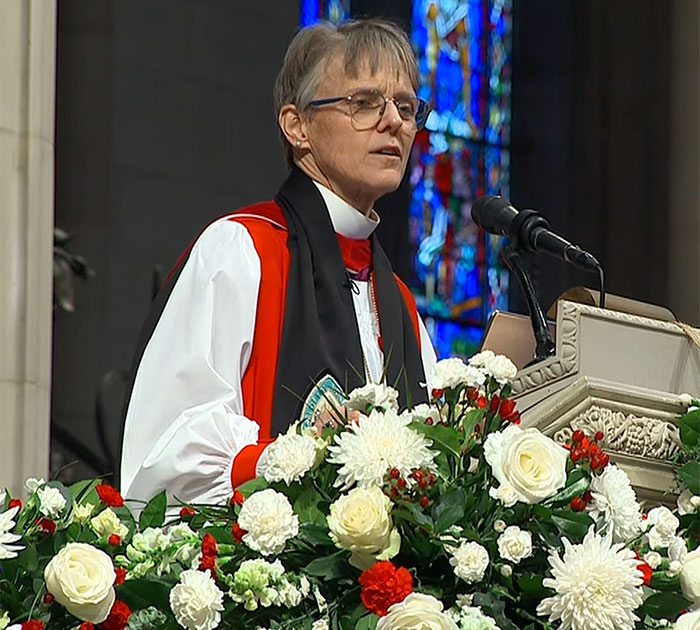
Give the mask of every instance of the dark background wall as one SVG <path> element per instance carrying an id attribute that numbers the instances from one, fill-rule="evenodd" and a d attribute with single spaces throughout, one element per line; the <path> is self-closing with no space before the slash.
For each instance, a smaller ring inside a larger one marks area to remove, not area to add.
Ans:
<path id="1" fill-rule="evenodd" d="M 105 389 L 105 428 L 108 444 L 116 432 L 122 393 L 119 374 L 129 367 L 138 332 L 152 297 L 154 266 L 167 270 L 201 227 L 215 217 L 243 204 L 272 196 L 285 172 L 271 104 L 272 85 L 286 48 L 298 25 L 299 7 L 295 0 L 276 0 L 254 3 L 232 0 L 61 0 L 58 6 L 57 145 L 56 224 L 74 235 L 69 249 L 85 256 L 96 275 L 77 289 L 75 314 L 56 312 L 54 336 L 53 419 L 56 428 L 100 457 L 106 456 L 96 428 L 94 404 L 102 376 L 115 370 L 114 383 Z M 512 200 L 516 206 L 541 209 L 556 229 L 598 256 L 608 272 L 609 291 L 647 301 L 668 303 L 666 278 L 668 78 L 671 3 L 648 0 L 514 0 L 513 57 Z M 399 273 L 407 273 L 407 185 L 381 203 L 383 240 Z M 545 306 L 570 285 L 595 282 L 556 261 L 542 258 L 530 262 Z M 386 15 L 407 26 L 411 23 L 409 0 L 352 0 L 355 15 Z M 77 454 L 55 441 L 53 470 Z M 94 462 L 99 473 L 111 470 L 110 462 Z M 95 472 L 84 464 L 73 471 L 78 476 Z M 515 291 L 512 304 L 522 307 Z"/>

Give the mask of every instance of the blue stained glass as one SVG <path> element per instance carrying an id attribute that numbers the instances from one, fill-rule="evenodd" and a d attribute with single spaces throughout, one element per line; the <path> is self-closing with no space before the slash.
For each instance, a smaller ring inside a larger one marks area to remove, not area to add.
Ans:
<path id="1" fill-rule="evenodd" d="M 338 25 L 350 18 L 350 0 L 301 0 L 300 23 L 302 27 L 314 24 L 322 20 L 326 20 Z"/>
<path id="2" fill-rule="evenodd" d="M 412 34 L 419 70 L 419 95 L 430 102 L 433 108 L 424 131 L 419 133 L 412 155 L 410 176 L 412 195 L 409 216 L 409 236 L 414 258 L 414 271 L 411 283 L 421 312 L 430 322 L 429 331 L 440 356 L 468 354 L 476 349 L 488 317 L 496 309 L 505 310 L 508 305 L 508 273 L 498 259 L 503 239 L 483 234 L 470 219 L 471 205 L 480 196 L 487 193 L 508 196 L 510 157 L 510 49 L 512 0 L 414 0 Z"/>

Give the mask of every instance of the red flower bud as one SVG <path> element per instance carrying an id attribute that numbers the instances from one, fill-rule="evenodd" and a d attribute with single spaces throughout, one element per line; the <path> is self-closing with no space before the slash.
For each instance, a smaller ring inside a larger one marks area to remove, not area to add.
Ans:
<path id="1" fill-rule="evenodd" d="M 482 395 L 477 398 L 476 403 L 478 407 L 482 409 L 486 408 L 487 404 L 487 400 L 486 400 L 485 396 Z"/>
<path id="2" fill-rule="evenodd" d="M 120 585 L 126 581 L 127 570 L 123 567 L 115 567 L 115 578 L 114 585 Z"/>
<path id="3" fill-rule="evenodd" d="M 41 531 L 42 535 L 48 536 L 54 533 L 56 529 L 56 525 L 54 521 L 47 518 L 42 517 L 40 518 L 36 518 L 34 522 L 38 526 Z"/>
<path id="4" fill-rule="evenodd" d="M 231 505 L 241 505 L 244 503 L 245 499 L 244 495 L 238 490 L 235 490 L 231 499 Z"/>
<path id="5" fill-rule="evenodd" d="M 218 545 L 215 537 L 211 533 L 206 533 L 202 540 L 201 551 L 203 556 L 211 557 L 215 557 L 218 552 Z"/>
<path id="6" fill-rule="evenodd" d="M 572 499 L 570 503 L 571 509 L 576 512 L 580 512 L 584 511 L 586 507 L 586 503 L 582 497 L 577 496 Z"/>
<path id="7" fill-rule="evenodd" d="M 434 424 L 434 420 L 433 418 L 429 416 L 430 417 L 426 417 L 425 422 L 425 424 L 431 426 Z"/>
<path id="8" fill-rule="evenodd" d="M 498 395 L 494 394 L 490 401 L 489 406 L 489 412 L 495 414 L 498 410 L 500 406 L 500 399 Z"/>
<path id="9" fill-rule="evenodd" d="M 570 457 L 573 462 L 576 462 L 580 460 L 582 456 L 581 450 L 577 448 L 573 448 L 570 452 Z"/>
<path id="10" fill-rule="evenodd" d="M 54 596 L 50 593 L 46 593 L 43 598 L 43 603 L 46 605 L 50 605 L 54 600 Z"/>
<path id="11" fill-rule="evenodd" d="M 595 471 L 601 468 L 601 464 L 600 459 L 597 454 L 591 457 L 590 464 L 591 470 Z"/>
<path id="12" fill-rule="evenodd" d="M 517 413 L 518 417 L 520 413 L 515 411 L 516 404 L 515 401 L 508 399 L 503 399 L 500 406 L 499 410 L 499 414 L 504 420 L 508 421 L 512 421 Z"/>
<path id="13" fill-rule="evenodd" d="M 586 490 L 583 494 L 582 496 L 584 500 L 586 503 L 590 503 L 592 500 L 592 494 L 590 490 Z"/>
<path id="14" fill-rule="evenodd" d="M 400 471 L 396 468 L 395 467 L 390 470 L 389 474 L 390 478 L 394 479 L 398 479 L 400 476 Z"/>
<path id="15" fill-rule="evenodd" d="M 402 489 L 406 487 L 406 480 L 402 478 L 399 478 L 397 481 L 397 486 Z"/>
<path id="16" fill-rule="evenodd" d="M 599 442 L 603 440 L 604 436 L 603 432 L 601 431 L 597 431 L 595 434 L 595 440 Z"/>
<path id="17" fill-rule="evenodd" d="M 238 523 L 233 524 L 232 532 L 233 536 L 236 543 L 241 543 L 244 535 L 247 533 Z"/>
<path id="18" fill-rule="evenodd" d="M 432 397 L 435 398 L 441 398 L 444 394 L 444 389 L 440 388 L 436 388 L 432 390 Z"/>
<path id="19" fill-rule="evenodd" d="M 609 463 L 610 462 L 610 458 L 608 454 L 604 452 L 599 456 L 600 462 L 600 464 L 601 468 L 605 468 Z"/>
<path id="20" fill-rule="evenodd" d="M 112 546 L 118 546 L 121 542 L 121 538 L 118 534 L 113 534 L 109 536 L 108 540 L 108 544 Z"/>
<path id="21" fill-rule="evenodd" d="M 427 487 L 428 483 L 426 479 L 424 478 L 422 478 L 419 482 L 418 481 L 419 487 L 423 489 Z"/>
<path id="22" fill-rule="evenodd" d="M 195 514 L 195 510 L 192 508 L 188 506 L 183 506 L 180 510 L 179 515 L 184 518 L 191 516 Z"/>
<path id="23" fill-rule="evenodd" d="M 575 443 L 579 443 L 583 441 L 585 435 L 583 431 L 579 429 L 578 429 L 573 432 L 572 439 Z"/>
<path id="24" fill-rule="evenodd" d="M 478 389 L 474 387 L 469 387 L 466 391 L 467 398 L 468 400 L 473 402 L 474 401 L 478 398 L 479 394 Z"/>
<path id="25" fill-rule="evenodd" d="M 429 504 L 429 499 L 427 496 L 423 496 L 420 500 L 420 506 L 424 508 L 428 506 Z"/>
<path id="26" fill-rule="evenodd" d="M 22 506 L 22 502 L 20 499 L 14 498 L 9 501 L 8 505 L 8 509 L 11 509 L 15 507 L 19 507 L 21 511 Z"/>
<path id="27" fill-rule="evenodd" d="M 417 469 L 412 472 L 412 476 L 415 480 L 419 481 L 423 478 L 423 474 L 421 470 Z"/>

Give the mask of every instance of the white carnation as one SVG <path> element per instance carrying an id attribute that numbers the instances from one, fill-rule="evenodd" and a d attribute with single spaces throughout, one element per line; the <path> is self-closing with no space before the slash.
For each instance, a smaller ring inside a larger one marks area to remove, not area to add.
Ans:
<path id="1" fill-rule="evenodd" d="M 350 392 L 346 406 L 351 409 L 355 409 L 365 413 L 368 406 L 379 407 L 385 410 L 391 409 L 398 410 L 398 400 L 399 392 L 393 388 L 384 384 L 371 382 Z"/>
<path id="2" fill-rule="evenodd" d="M 347 489 L 356 484 L 361 487 L 381 486 L 385 477 L 392 468 L 397 468 L 406 479 L 414 469 L 429 469 L 434 467 L 434 454 L 430 449 L 431 442 L 421 434 L 408 427 L 411 418 L 404 415 L 398 415 L 393 409 L 383 413 L 374 409 L 369 416 L 361 416 L 358 422 L 351 425 L 344 431 L 335 436 L 335 444 L 328 447 L 330 463 L 340 465 L 335 485 Z"/>
<path id="3" fill-rule="evenodd" d="M 591 517 L 597 522 L 603 524 L 603 529 L 612 531 L 613 542 L 623 542 L 631 539 L 639 533 L 642 524 L 641 509 L 626 472 L 617 466 L 611 465 L 605 468 L 602 474 L 593 476 L 590 486 L 592 500 L 588 507 Z"/>
<path id="4" fill-rule="evenodd" d="M 649 545 L 652 549 L 666 548 L 674 538 L 680 523 L 677 517 L 666 506 L 660 506 L 649 510 L 645 524 L 648 529 L 647 534 Z"/>
<path id="5" fill-rule="evenodd" d="M 316 460 L 318 452 L 316 440 L 312 437 L 305 436 L 290 432 L 279 436 L 266 450 L 266 458 L 262 474 L 268 482 L 274 482 L 283 481 L 288 484 L 300 480 L 313 466 Z"/>
<path id="6" fill-rule="evenodd" d="M 474 366 L 468 365 L 458 358 L 449 358 L 438 361 L 433 367 L 429 381 L 432 389 L 441 389 L 454 388 L 462 386 L 480 387 L 485 381 L 485 374 Z"/>
<path id="7" fill-rule="evenodd" d="M 500 556 L 504 559 L 516 564 L 522 560 L 531 556 L 533 551 L 531 533 L 525 530 L 521 530 L 518 526 L 508 526 L 505 530 L 498 538 L 497 543 Z"/>
<path id="8" fill-rule="evenodd" d="M 404 411 L 402 415 L 410 416 L 410 421 L 424 422 L 427 418 L 431 418 L 435 424 L 441 421 L 440 412 L 438 408 L 424 403 L 422 403 L 409 410 Z"/>
<path id="9" fill-rule="evenodd" d="M 644 555 L 643 559 L 653 570 L 657 569 L 660 565 L 662 561 L 662 556 L 657 552 L 653 551 L 649 551 Z"/>
<path id="10" fill-rule="evenodd" d="M 677 499 L 678 512 L 680 515 L 693 514 L 697 511 L 700 506 L 700 496 L 696 495 L 686 488 L 680 494 Z"/>
<path id="11" fill-rule="evenodd" d="M 299 523 L 298 516 L 294 514 L 291 504 L 285 495 L 270 488 L 253 493 L 243 504 L 238 519 L 239 526 L 246 531 L 242 540 L 252 549 L 264 555 L 278 554 L 282 552 L 287 540 L 297 535 L 299 530 Z"/>
<path id="12" fill-rule="evenodd" d="M 179 625 L 188 630 L 212 630 L 218 626 L 221 621 L 221 613 L 224 609 L 223 600 L 223 592 L 219 589 L 209 573 L 195 570 L 186 570 L 181 573 L 179 583 L 172 588 L 169 595 L 170 607 Z"/>
<path id="13" fill-rule="evenodd" d="M 54 519 L 59 517 L 66 505 L 66 500 L 62 493 L 56 488 L 52 486 L 44 486 L 37 489 L 37 494 L 40 503 L 39 510 L 44 516 Z"/>
<path id="14" fill-rule="evenodd" d="M 484 363 L 483 371 L 494 378 L 500 383 L 504 383 L 514 378 L 517 372 L 517 368 L 510 359 L 503 355 L 496 355 L 486 359 Z"/>
<path id="15" fill-rule="evenodd" d="M 488 551 L 481 545 L 473 541 L 462 541 L 459 547 L 448 547 L 447 550 L 451 555 L 449 562 L 457 576 L 468 583 L 478 582 L 483 578 L 489 563 L 489 558 Z"/>
<path id="16" fill-rule="evenodd" d="M 624 547 L 622 543 L 612 544 L 610 535 L 600 536 L 591 528 L 581 544 L 573 545 L 565 537 L 562 541 L 565 549 L 563 557 L 555 550 L 549 557 L 552 577 L 543 579 L 543 585 L 556 591 L 556 595 L 543 599 L 536 610 L 541 615 L 548 615 L 550 621 L 559 621 L 559 630 L 598 630 L 602 628 L 620 630 L 633 630 L 638 619 L 633 611 L 642 604 L 642 574 L 637 566 L 638 560 L 633 551 Z"/>
<path id="17" fill-rule="evenodd" d="M 493 360 L 496 356 L 494 352 L 490 350 L 484 350 L 474 355 L 468 360 L 468 364 L 474 367 L 479 368 L 484 368 L 488 362 Z"/>

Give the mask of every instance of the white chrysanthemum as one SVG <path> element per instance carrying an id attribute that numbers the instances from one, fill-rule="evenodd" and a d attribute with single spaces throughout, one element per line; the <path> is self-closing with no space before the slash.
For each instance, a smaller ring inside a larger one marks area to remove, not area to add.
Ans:
<path id="1" fill-rule="evenodd" d="M 362 416 L 358 422 L 353 424 L 345 431 L 335 436 L 335 444 L 328 447 L 330 454 L 327 461 L 340 465 L 335 485 L 348 489 L 355 484 L 364 488 L 382 485 L 385 476 L 393 468 L 398 469 L 403 477 L 408 477 L 415 468 L 426 469 L 433 468 L 434 453 L 430 449 L 431 442 L 421 434 L 408 427 L 411 418 L 404 415 L 400 416 L 393 410 L 382 412 L 374 410 L 369 416 Z"/>
<path id="2" fill-rule="evenodd" d="M 648 512 L 644 525 L 648 528 L 646 533 L 649 545 L 653 549 L 666 548 L 674 538 L 680 524 L 678 518 L 672 513 L 670 509 L 664 506 L 660 506 L 652 509 Z"/>
<path id="3" fill-rule="evenodd" d="M 382 383 L 367 383 L 367 384 L 350 392 L 346 406 L 350 409 L 355 409 L 365 413 L 368 406 L 379 407 L 385 410 L 391 409 L 398 410 L 398 400 L 399 392 L 395 389 Z"/>
<path id="4" fill-rule="evenodd" d="M 510 359 L 503 355 L 495 355 L 492 357 L 487 358 L 484 362 L 483 371 L 494 378 L 500 383 L 503 383 L 514 378 L 517 372 L 517 368 Z"/>
<path id="5" fill-rule="evenodd" d="M 57 488 L 50 486 L 44 486 L 38 489 L 37 494 L 40 503 L 39 510 L 44 516 L 54 519 L 59 517 L 66 504 L 66 500 L 62 493 Z"/>
<path id="6" fill-rule="evenodd" d="M 21 535 L 10 533 L 15 526 L 14 518 L 19 510 L 19 506 L 16 506 L 0 514 L 0 560 L 4 560 L 13 558 L 17 556 L 19 551 L 23 550 L 25 546 L 14 544 L 21 539 Z"/>
<path id="7" fill-rule="evenodd" d="M 291 504 L 285 495 L 269 488 L 253 493 L 243 504 L 238 519 L 239 526 L 247 532 L 243 537 L 243 541 L 252 549 L 264 555 L 277 554 L 282 552 L 287 540 L 297 535 L 299 530 L 299 523 L 298 516 L 294 514 Z"/>
<path id="8" fill-rule="evenodd" d="M 180 574 L 180 582 L 172 588 L 169 595 L 170 607 L 179 625 L 188 630 L 212 630 L 218 626 L 221 620 L 221 613 L 224 609 L 223 600 L 223 593 L 218 587 L 208 571 L 186 570 Z"/>
<path id="9" fill-rule="evenodd" d="M 591 527 L 581 544 L 573 545 L 565 538 L 563 559 L 557 550 L 548 557 L 553 577 L 543 579 L 543 585 L 556 591 L 556 595 L 542 600 L 537 609 L 539 615 L 548 615 L 550 621 L 560 620 L 559 630 L 632 630 L 638 619 L 633 612 L 642 602 L 642 574 L 637 567 L 638 560 L 634 552 L 620 543 L 613 544 L 610 535 L 600 536 Z"/>
<path id="10" fill-rule="evenodd" d="M 457 576 L 468 583 L 472 583 L 480 581 L 484 575 L 489 563 L 489 558 L 488 551 L 481 545 L 473 541 L 462 541 L 459 547 L 446 548 L 451 555 L 449 562 Z"/>
<path id="11" fill-rule="evenodd" d="M 472 365 L 468 365 L 459 358 L 449 358 L 438 361 L 433 367 L 429 381 L 432 388 L 437 389 L 455 388 L 461 386 L 466 386 L 479 387 L 485 383 L 485 374 L 480 370 Z"/>
<path id="12" fill-rule="evenodd" d="M 506 528 L 497 540 L 497 544 L 499 553 L 502 558 L 516 564 L 526 558 L 531 556 L 533 551 L 532 542 L 532 537 L 530 532 L 521 529 L 517 526 L 513 525 Z"/>
<path id="13" fill-rule="evenodd" d="M 617 466 L 611 465 L 605 468 L 602 474 L 594 476 L 591 481 L 590 488 L 592 499 L 588 506 L 591 516 L 596 522 L 604 524 L 603 531 L 611 530 L 614 542 L 624 542 L 633 538 L 639 533 L 642 523 L 641 508 L 626 472 Z"/>
<path id="14" fill-rule="evenodd" d="M 288 484 L 299 480 L 313 467 L 318 453 L 316 440 L 312 437 L 304 436 L 292 432 L 279 436 L 266 450 L 266 459 L 264 465 L 263 476 L 269 482 L 283 481 Z"/>

